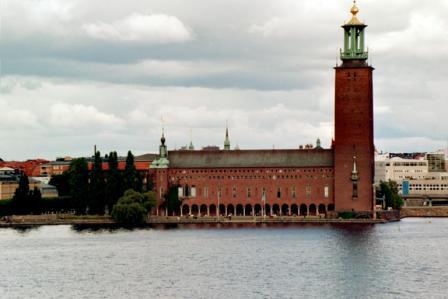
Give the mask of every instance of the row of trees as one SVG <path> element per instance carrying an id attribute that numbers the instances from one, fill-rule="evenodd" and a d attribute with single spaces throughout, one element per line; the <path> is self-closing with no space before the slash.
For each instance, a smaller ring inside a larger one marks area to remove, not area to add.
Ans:
<path id="1" fill-rule="evenodd" d="M 29 181 L 28 176 L 24 175 L 19 178 L 19 185 L 15 192 L 14 196 L 10 203 L 12 210 L 19 214 L 30 214 L 38 212 L 40 210 L 42 203 L 42 196 L 40 190 L 36 187 L 32 190 L 30 190 L 29 185 Z"/>
<path id="2" fill-rule="evenodd" d="M 108 164 L 108 171 L 103 170 L 103 159 L 99 151 L 95 153 L 92 169 L 89 171 L 88 164 L 85 158 L 80 158 L 73 160 L 68 171 L 51 179 L 50 184 L 56 186 L 60 196 L 70 196 L 73 210 L 78 214 L 86 214 L 102 215 L 108 211 L 112 211 L 113 207 L 123 195 L 126 190 L 133 190 L 140 193 L 144 191 L 142 178 L 135 167 L 133 154 L 129 151 L 126 159 L 126 163 L 124 171 L 120 171 L 118 167 L 118 156 L 116 152 L 112 152 L 103 158 Z M 147 185 L 146 188 L 152 188 Z"/>

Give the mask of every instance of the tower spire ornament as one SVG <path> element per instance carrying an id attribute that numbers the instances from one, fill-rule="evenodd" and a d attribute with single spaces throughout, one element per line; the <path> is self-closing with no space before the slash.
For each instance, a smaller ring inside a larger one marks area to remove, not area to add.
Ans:
<path id="1" fill-rule="evenodd" d="M 231 149 L 231 145 L 229 137 L 228 126 L 228 121 L 226 121 L 226 132 L 224 144 L 224 150 L 228 151 L 229 150 Z"/>

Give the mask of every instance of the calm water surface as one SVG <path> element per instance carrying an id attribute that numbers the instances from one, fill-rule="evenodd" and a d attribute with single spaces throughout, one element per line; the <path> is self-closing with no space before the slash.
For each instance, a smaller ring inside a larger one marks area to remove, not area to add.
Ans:
<path id="1" fill-rule="evenodd" d="M 408 219 L 398 223 L 373 226 L 315 226 L 311 225 L 261 228 L 200 228 L 123 230 L 107 231 L 77 230 L 69 226 L 46 226 L 30 230 L 0 229 L 0 298 L 448 298 L 448 219 Z"/>

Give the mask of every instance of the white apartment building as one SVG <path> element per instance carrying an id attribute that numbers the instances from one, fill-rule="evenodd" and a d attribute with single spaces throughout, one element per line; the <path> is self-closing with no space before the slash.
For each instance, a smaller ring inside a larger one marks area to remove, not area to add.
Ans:
<path id="1" fill-rule="evenodd" d="M 377 185 L 381 181 L 386 181 L 391 180 L 397 182 L 400 192 L 405 195 L 448 195 L 448 172 L 444 171 L 445 167 L 445 160 L 437 153 L 431 154 L 431 153 L 415 159 L 406 159 L 399 157 L 392 157 L 391 159 L 389 154 L 378 154 L 375 158 L 375 182 Z"/>

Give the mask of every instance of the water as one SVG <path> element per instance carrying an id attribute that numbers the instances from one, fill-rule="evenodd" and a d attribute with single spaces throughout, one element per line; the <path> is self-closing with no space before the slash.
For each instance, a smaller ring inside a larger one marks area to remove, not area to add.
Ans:
<path id="1" fill-rule="evenodd" d="M 448 219 L 407 219 L 399 223 L 371 226 L 317 226 L 309 225 L 266 228 L 249 228 L 227 229 L 202 228 L 122 230 L 108 231 L 76 230 L 69 226 L 46 226 L 30 230 L 0 229 L 0 298 L 448 298 Z"/>

